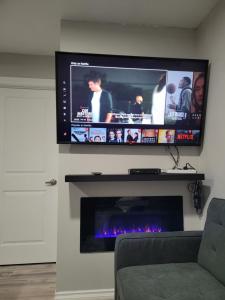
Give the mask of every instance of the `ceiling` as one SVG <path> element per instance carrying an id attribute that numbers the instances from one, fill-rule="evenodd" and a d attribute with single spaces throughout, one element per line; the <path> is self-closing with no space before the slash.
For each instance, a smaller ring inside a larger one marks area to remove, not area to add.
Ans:
<path id="1" fill-rule="evenodd" d="M 0 52 L 46 55 L 52 55 L 54 51 L 59 49 L 60 37 L 60 25 L 62 20 L 105 23 L 113 23 L 127 25 L 173 27 L 191 29 L 196 29 L 220 0 L 0 0 Z"/>
<path id="2" fill-rule="evenodd" d="M 216 0 L 137 0 L 75 0 L 64 0 L 61 9 L 61 13 L 62 19 L 69 20 L 73 20 L 97 22 L 103 22 L 125 24 L 133 24 L 137 25 L 174 27 L 189 28 L 197 28 L 201 22 L 209 13 L 218 1 Z"/>

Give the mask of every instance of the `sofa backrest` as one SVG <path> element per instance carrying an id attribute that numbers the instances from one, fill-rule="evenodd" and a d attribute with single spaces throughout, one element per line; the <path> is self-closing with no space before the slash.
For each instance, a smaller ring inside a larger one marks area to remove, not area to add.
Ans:
<path id="1" fill-rule="evenodd" d="M 198 258 L 198 263 L 216 277 L 220 281 L 225 285 L 225 199 L 213 198 L 210 203 L 208 209 L 205 227 L 199 251 Z"/>

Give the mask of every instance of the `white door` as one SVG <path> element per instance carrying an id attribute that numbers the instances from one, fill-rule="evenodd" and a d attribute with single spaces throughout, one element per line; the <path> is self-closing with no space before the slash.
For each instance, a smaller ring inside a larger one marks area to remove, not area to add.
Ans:
<path id="1" fill-rule="evenodd" d="M 58 148 L 56 142 L 56 123 L 55 94 L 54 90 L 39 90 L 16 88 L 0 88 L 0 265 L 9 264 L 52 262 L 56 261 L 57 205 L 57 185 L 49 185 L 45 183 L 51 179 L 57 179 L 57 158 Z"/>

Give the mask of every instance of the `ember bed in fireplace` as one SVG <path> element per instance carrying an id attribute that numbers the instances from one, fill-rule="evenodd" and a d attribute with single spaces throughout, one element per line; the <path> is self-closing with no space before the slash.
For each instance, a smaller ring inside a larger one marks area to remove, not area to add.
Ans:
<path id="1" fill-rule="evenodd" d="M 81 253 L 88 252 L 96 252 L 113 251 L 114 249 L 116 236 L 120 234 L 134 232 L 152 232 L 175 231 L 183 230 L 183 203 L 182 196 L 143 196 L 139 197 L 85 197 L 81 198 L 81 206 L 80 251 Z"/>

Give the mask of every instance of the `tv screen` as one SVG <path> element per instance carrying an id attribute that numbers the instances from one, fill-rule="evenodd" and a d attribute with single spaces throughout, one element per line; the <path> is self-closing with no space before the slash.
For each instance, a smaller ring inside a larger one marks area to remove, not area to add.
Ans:
<path id="1" fill-rule="evenodd" d="M 56 52 L 56 80 L 57 102 L 57 143 L 82 144 L 105 144 L 116 145 L 120 144 L 137 145 L 201 145 L 203 133 L 206 99 L 206 81 L 208 64 L 208 60 L 163 58 L 108 55 L 74 53 Z"/>

